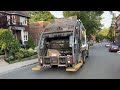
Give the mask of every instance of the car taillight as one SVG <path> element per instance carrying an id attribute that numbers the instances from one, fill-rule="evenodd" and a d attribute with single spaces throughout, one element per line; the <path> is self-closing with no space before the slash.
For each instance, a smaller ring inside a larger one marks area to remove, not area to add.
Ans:
<path id="1" fill-rule="evenodd" d="M 73 62 L 73 59 L 71 55 L 70 60 L 70 64 L 74 63 Z"/>
<path id="2" fill-rule="evenodd" d="M 69 56 L 68 59 L 68 63 L 72 64 L 73 62 L 72 56 Z"/>

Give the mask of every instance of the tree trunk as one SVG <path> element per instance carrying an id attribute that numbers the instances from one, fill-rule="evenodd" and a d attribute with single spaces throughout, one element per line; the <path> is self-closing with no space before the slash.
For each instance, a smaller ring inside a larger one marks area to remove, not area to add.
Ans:
<path id="1" fill-rule="evenodd" d="M 5 48 L 4 53 L 5 51 L 4 60 L 6 60 L 7 54 L 7 50 Z"/>

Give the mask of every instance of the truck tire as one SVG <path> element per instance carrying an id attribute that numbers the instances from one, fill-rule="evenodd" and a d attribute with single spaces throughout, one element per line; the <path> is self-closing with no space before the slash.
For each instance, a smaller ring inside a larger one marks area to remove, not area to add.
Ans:
<path id="1" fill-rule="evenodd" d="M 81 57 L 83 61 L 83 65 L 85 63 L 86 57 L 84 51 L 82 53 L 82 57 Z"/>
<path id="2" fill-rule="evenodd" d="M 87 50 L 87 56 L 85 57 L 89 57 L 89 50 Z"/>

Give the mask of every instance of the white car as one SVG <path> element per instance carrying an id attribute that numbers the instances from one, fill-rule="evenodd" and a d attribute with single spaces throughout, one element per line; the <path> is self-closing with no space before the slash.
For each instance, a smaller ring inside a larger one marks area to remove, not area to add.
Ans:
<path id="1" fill-rule="evenodd" d="M 105 44 L 105 47 L 110 47 L 112 45 L 110 44 Z"/>
<path id="2" fill-rule="evenodd" d="M 120 54 L 120 51 L 117 51 L 117 54 Z"/>

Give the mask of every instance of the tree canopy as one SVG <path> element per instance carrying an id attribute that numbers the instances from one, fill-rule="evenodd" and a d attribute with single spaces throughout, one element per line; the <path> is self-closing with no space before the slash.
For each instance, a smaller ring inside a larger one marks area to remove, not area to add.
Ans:
<path id="1" fill-rule="evenodd" d="M 103 28 L 98 34 L 102 35 L 103 37 L 107 37 L 109 30 L 109 28 Z"/>
<path id="2" fill-rule="evenodd" d="M 10 30 L 6 29 L 0 29 L 0 49 L 4 51 L 5 53 L 5 57 L 6 57 L 8 52 L 6 51 L 9 51 L 9 53 L 14 53 L 18 51 L 20 47 L 20 44 L 19 43 L 14 37 Z"/>
<path id="3" fill-rule="evenodd" d="M 103 11 L 64 11 L 63 13 L 64 17 L 67 17 L 76 15 L 78 19 L 80 19 L 84 25 L 87 31 L 88 32 L 86 32 L 89 37 L 90 35 L 91 34 L 95 34 L 97 30 L 99 30 L 102 26 L 102 24 L 100 22 L 102 18 L 101 17 L 102 13 L 103 15 Z"/>
<path id="4" fill-rule="evenodd" d="M 112 16 L 112 20 L 110 28 L 107 36 L 108 36 L 108 39 L 114 43 L 115 35 L 115 22 L 116 18 L 115 13 L 113 13 L 112 11 L 110 12 Z"/>
<path id="5" fill-rule="evenodd" d="M 29 11 L 29 15 L 31 19 L 30 18 L 30 22 L 43 21 L 50 21 L 50 20 L 55 18 L 54 14 L 53 16 L 49 11 Z"/>

